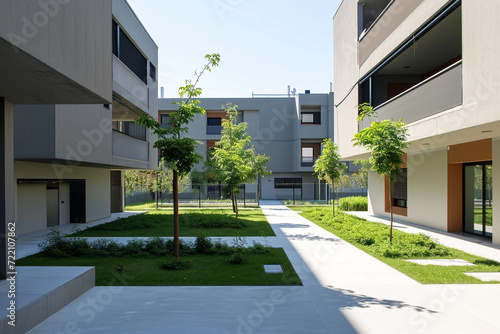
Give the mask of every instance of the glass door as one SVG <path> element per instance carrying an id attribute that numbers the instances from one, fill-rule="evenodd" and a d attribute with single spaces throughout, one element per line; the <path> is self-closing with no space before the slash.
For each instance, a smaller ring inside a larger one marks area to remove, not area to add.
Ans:
<path id="1" fill-rule="evenodd" d="M 470 233 L 488 237 L 492 236 L 492 163 L 483 163 L 481 164 L 464 165 L 464 231 Z"/>

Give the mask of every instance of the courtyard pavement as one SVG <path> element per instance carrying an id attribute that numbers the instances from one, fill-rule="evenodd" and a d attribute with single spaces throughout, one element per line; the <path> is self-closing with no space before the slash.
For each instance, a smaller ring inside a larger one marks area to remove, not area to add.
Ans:
<path id="1" fill-rule="evenodd" d="M 279 333 L 500 333 L 500 322 L 498 300 L 500 285 L 422 285 L 354 247 L 321 228 L 275 201 L 262 201 L 261 206 L 277 236 L 268 240 L 272 246 L 283 247 L 302 281 L 303 286 L 253 287 L 249 286 L 227 287 L 95 287 L 33 329 L 31 333 Z M 482 245 L 486 250 L 496 254 L 500 250 Z M 460 238 L 462 244 L 471 242 Z"/>

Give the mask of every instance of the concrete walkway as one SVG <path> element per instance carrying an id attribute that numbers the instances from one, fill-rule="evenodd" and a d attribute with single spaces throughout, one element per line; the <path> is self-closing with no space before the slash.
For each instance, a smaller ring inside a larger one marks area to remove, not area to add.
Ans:
<path id="1" fill-rule="evenodd" d="M 498 300 L 500 285 L 422 285 L 352 246 L 276 202 L 261 201 L 262 208 L 277 235 L 272 244 L 284 248 L 304 285 L 299 287 L 282 286 L 274 287 L 95 287 L 35 328 L 29 333 L 278 333 L 499 333 Z"/>

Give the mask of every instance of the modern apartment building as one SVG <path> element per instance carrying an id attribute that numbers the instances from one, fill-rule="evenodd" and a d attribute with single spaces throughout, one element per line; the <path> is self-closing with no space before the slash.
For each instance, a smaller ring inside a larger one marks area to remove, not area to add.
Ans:
<path id="1" fill-rule="evenodd" d="M 52 62 L 87 85 L 77 85 L 70 91 L 71 86 L 57 77 L 63 75 L 57 72 L 38 75 L 43 78 L 54 77 L 52 82 L 38 84 L 44 88 L 30 88 L 21 86 L 16 89 L 37 98 L 30 99 L 11 99 L 13 106 L 14 171 L 15 209 L 18 235 L 64 224 L 88 222 L 108 217 L 114 212 L 119 212 L 124 210 L 123 169 L 154 169 L 157 163 L 157 154 L 152 144 L 155 139 L 145 127 L 134 124 L 134 120 L 142 114 L 157 115 L 157 80 L 158 48 L 125 0 L 114 0 L 102 2 L 73 1 L 53 9 L 53 17 L 48 13 L 48 23 L 27 45 L 40 44 L 36 53 L 48 58 L 42 62 Z M 25 8 L 10 0 L 11 6 L 27 11 L 26 17 L 36 16 L 29 11 L 44 11 L 36 1 L 22 1 L 23 4 L 33 3 Z M 102 96 L 94 96 L 90 90 L 94 85 L 103 91 Z M 12 20 L 16 29 L 23 29 L 21 20 Z M 18 53 L 13 55 L 12 63 L 18 64 L 21 58 Z M 37 72 L 35 68 L 30 75 L 38 80 Z"/>
<path id="2" fill-rule="evenodd" d="M 358 104 L 366 102 L 371 104 L 378 113 L 380 119 L 402 120 L 408 124 L 410 146 L 406 153 L 406 166 L 395 185 L 393 203 L 398 218 L 444 231 L 470 233 L 492 239 L 494 244 L 500 244 L 500 212 L 496 204 L 500 199 L 500 114 L 497 107 L 500 101 L 500 67 L 498 63 L 499 45 L 492 39 L 500 30 L 500 4 L 495 0 L 474 1 L 470 0 L 344 0 L 334 18 L 335 58 L 334 70 L 336 99 L 335 114 L 335 140 L 339 146 L 343 159 L 351 160 L 370 156 L 362 148 L 353 146 L 351 141 L 355 133 L 367 126 L 368 122 L 357 124 Z M 369 177 L 369 211 L 379 215 L 389 215 L 388 182 L 372 172 Z"/>
<path id="3" fill-rule="evenodd" d="M 18 207 L 17 202 L 17 185 L 14 169 L 14 104 L 53 104 L 57 103 L 74 104 L 103 104 L 110 103 L 112 98 L 111 60 L 106 56 L 111 49 L 111 40 L 102 32 L 109 28 L 106 23 L 111 15 L 111 0 L 94 3 L 77 1 L 65 3 L 55 2 L 49 7 L 41 7 L 37 1 L 2 1 L 0 15 L 0 93 L 0 188 L 0 228 L 3 232 L 0 241 L 0 278 L 6 278 L 6 257 L 7 234 L 4 234 L 8 225 L 17 222 Z M 84 20 L 79 18 L 81 12 L 88 12 L 88 17 Z M 15 226 L 22 229 L 20 222 Z M 67 31 L 73 32 L 70 36 Z"/>
<path id="4" fill-rule="evenodd" d="M 239 113 L 239 121 L 248 123 L 247 133 L 252 137 L 252 143 L 257 154 L 265 154 L 271 158 L 267 165 L 267 169 L 272 171 L 272 175 L 256 180 L 261 187 L 261 199 L 291 199 L 294 194 L 296 199 L 312 200 L 317 199 L 325 199 L 324 188 L 322 194 L 318 179 L 313 174 L 313 164 L 321 152 L 321 144 L 324 138 L 333 138 L 333 93 L 325 94 L 312 94 L 306 93 L 295 96 L 277 97 L 231 98 L 204 98 L 200 99 L 202 107 L 207 110 L 206 115 L 198 115 L 189 126 L 189 131 L 187 135 L 199 141 L 198 152 L 206 157 L 207 149 L 214 147 L 221 136 L 221 122 L 226 116 L 224 108 L 228 102 L 238 106 Z M 177 99 L 159 99 L 159 121 L 167 126 L 169 112 L 176 110 L 176 106 L 172 104 Z M 203 170 L 203 163 L 194 167 L 199 170 Z"/>

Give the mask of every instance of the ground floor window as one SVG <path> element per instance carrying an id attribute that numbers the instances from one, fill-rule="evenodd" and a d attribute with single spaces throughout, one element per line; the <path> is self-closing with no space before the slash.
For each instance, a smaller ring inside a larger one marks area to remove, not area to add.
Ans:
<path id="1" fill-rule="evenodd" d="M 393 206 L 404 208 L 407 208 L 407 168 L 403 168 L 400 172 L 397 173 L 396 177 L 396 181 L 393 183 L 392 188 Z"/>
<path id="2" fill-rule="evenodd" d="M 274 181 L 274 188 L 276 189 L 297 188 L 302 188 L 302 178 L 275 178 Z"/>

